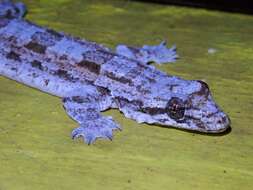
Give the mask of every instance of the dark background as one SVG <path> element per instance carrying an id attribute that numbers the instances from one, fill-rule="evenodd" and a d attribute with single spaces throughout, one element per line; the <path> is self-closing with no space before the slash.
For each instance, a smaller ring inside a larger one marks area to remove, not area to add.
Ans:
<path id="1" fill-rule="evenodd" d="M 253 14 L 253 0 L 137 0 L 140 1 L 146 1 L 158 3 L 169 4 L 178 5 L 195 7 L 211 9 L 226 11 L 231 12 L 237 12 L 249 14 Z"/>

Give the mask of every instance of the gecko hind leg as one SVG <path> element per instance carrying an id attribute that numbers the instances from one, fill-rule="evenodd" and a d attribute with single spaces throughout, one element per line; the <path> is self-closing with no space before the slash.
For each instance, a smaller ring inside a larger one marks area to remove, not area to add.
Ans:
<path id="1" fill-rule="evenodd" d="M 137 47 L 132 47 L 124 45 L 118 45 L 116 48 L 116 53 L 127 57 L 133 59 L 137 60 L 145 64 L 150 64 L 148 63 L 154 62 L 158 64 L 168 63 L 171 62 L 175 62 L 178 57 L 179 57 L 176 52 L 176 46 L 172 46 L 171 48 L 167 48 L 166 41 L 162 41 L 159 45 L 153 46 L 145 45 L 142 47 L 141 48 Z"/>
<path id="2" fill-rule="evenodd" d="M 110 117 L 104 116 L 100 113 L 101 109 L 100 108 L 105 106 L 101 106 L 97 98 L 93 96 L 87 96 L 83 97 L 77 96 L 71 97 L 63 98 L 63 104 L 64 108 L 70 117 L 79 123 L 79 127 L 72 131 L 72 138 L 75 139 L 81 136 L 88 145 L 94 143 L 97 138 L 102 138 L 112 140 L 113 136 L 113 131 L 121 129 L 119 125 Z"/>

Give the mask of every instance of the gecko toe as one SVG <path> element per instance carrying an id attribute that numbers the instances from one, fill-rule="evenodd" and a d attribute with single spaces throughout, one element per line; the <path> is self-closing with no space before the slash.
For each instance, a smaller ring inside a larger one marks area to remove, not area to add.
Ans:
<path id="1" fill-rule="evenodd" d="M 112 131 L 105 131 L 104 134 L 105 137 L 112 141 L 113 137 L 113 135 Z"/>
<path id="2" fill-rule="evenodd" d="M 84 141 L 85 142 L 89 145 L 93 144 L 95 142 L 96 138 L 95 136 L 90 134 L 91 135 L 87 135 L 83 137 Z"/>
<path id="3" fill-rule="evenodd" d="M 73 130 L 71 135 L 72 139 L 75 139 L 81 136 L 84 136 L 83 129 L 82 127 L 79 127 Z"/>

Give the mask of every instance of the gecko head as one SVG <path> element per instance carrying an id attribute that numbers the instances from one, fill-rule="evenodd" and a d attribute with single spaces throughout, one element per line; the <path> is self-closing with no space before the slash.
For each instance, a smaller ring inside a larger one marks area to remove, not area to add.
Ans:
<path id="1" fill-rule="evenodd" d="M 230 126 L 230 120 L 228 116 L 222 111 L 214 101 L 212 97 L 208 86 L 205 82 L 201 81 L 191 81 L 188 83 L 184 83 L 188 86 L 177 86 L 176 89 L 177 93 L 169 96 L 166 105 L 164 110 L 164 108 L 159 111 L 153 111 L 152 117 L 153 121 L 152 123 L 156 123 L 160 125 L 167 126 L 189 130 L 197 131 L 207 133 L 220 133 L 226 131 Z M 188 89 L 186 91 L 181 89 Z"/>

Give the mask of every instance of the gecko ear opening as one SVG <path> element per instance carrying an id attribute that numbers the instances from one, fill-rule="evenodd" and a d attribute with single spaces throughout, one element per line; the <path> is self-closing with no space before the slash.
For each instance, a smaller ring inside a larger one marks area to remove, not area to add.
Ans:
<path id="1" fill-rule="evenodd" d="M 15 4 L 18 18 L 21 18 L 25 16 L 27 12 L 27 8 L 26 8 L 25 4 L 24 4 L 20 2 L 16 3 Z"/>

